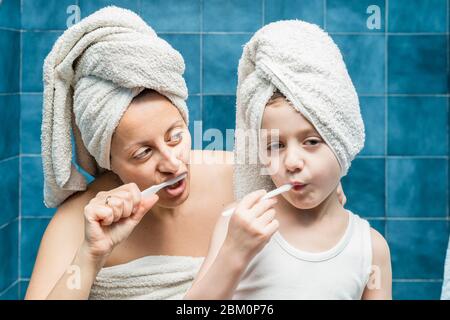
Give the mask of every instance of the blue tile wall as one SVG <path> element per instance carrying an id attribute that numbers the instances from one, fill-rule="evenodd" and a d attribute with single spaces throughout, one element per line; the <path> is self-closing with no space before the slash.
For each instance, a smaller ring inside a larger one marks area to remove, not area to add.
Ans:
<path id="1" fill-rule="evenodd" d="M 17 290 L 14 286 L 18 278 L 18 221 L 16 220 L 3 227 L 0 227 L 0 244 L 1 242 L 0 251 L 0 299 L 10 299 L 12 298 L 17 299 Z"/>
<path id="2" fill-rule="evenodd" d="M 0 68 L 2 75 L 0 82 L 0 93 L 15 93 L 20 91 L 19 84 L 20 56 L 16 54 L 20 51 L 20 32 L 16 31 L 8 30 L 2 30 L 0 27 L 0 48 L 3 48 L 0 51 Z"/>
<path id="3" fill-rule="evenodd" d="M 264 18 L 265 24 L 276 21 L 281 20 L 299 19 L 316 24 L 322 27 L 324 26 L 324 0 L 319 0 L 299 1 L 297 0 L 263 0 Z"/>
<path id="4" fill-rule="evenodd" d="M 21 85 L 20 81 L 21 49 L 21 3 L 17 0 L 2 0 L 0 4 L 0 202 L 3 206 L 0 210 L 0 300 L 6 299 L 10 300 L 18 299 L 19 261 L 18 254 L 19 250 L 20 194 L 19 188 L 20 180 L 20 97 Z"/>
<path id="5" fill-rule="evenodd" d="M 194 140 L 194 123 L 198 120 L 203 131 L 216 128 L 224 138 L 234 126 L 237 66 L 243 46 L 257 29 L 268 23 L 282 19 L 302 19 L 322 26 L 339 46 L 360 99 L 361 112 L 365 122 L 366 140 L 364 148 L 353 162 L 349 173 L 342 181 L 348 199 L 347 208 L 368 219 L 372 227 L 385 236 L 390 246 L 393 268 L 393 295 L 395 299 L 439 299 L 443 275 L 443 263 L 449 236 L 450 141 L 449 136 L 450 113 L 449 108 L 449 0 L 164 0 L 1 0 L 0 5 L 0 48 L 9 48 L 0 52 L 0 178 L 0 202 L 5 204 L 0 212 L 0 299 L 24 298 L 41 237 L 55 210 L 45 208 L 42 199 L 43 176 L 40 149 L 40 129 L 42 113 L 42 63 L 55 41 L 70 23 L 73 13 L 68 6 L 78 5 L 82 18 L 107 5 L 116 5 L 136 11 L 163 38 L 182 53 L 186 63 L 185 76 L 190 96 L 187 102 L 191 121 L 189 126 L 194 148 L 206 148 L 212 143 L 200 134 L 197 145 Z M 379 28 L 371 28 L 367 21 L 379 14 Z M 221 147 L 225 150 L 233 150 L 233 135 Z"/>

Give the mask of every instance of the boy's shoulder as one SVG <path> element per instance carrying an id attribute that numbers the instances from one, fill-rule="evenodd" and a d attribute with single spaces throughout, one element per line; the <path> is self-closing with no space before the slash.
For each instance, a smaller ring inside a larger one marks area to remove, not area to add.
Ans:
<path id="1" fill-rule="evenodd" d="M 370 230 L 372 242 L 372 251 L 373 261 L 376 262 L 384 262 L 390 259 L 390 253 L 389 246 L 387 242 L 383 236 L 375 229 L 371 227 Z"/>

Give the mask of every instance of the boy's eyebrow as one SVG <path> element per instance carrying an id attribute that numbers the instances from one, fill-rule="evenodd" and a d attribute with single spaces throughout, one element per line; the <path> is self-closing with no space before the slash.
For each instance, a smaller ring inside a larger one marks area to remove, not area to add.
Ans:
<path id="1" fill-rule="evenodd" d="M 313 128 L 303 128 L 305 129 L 300 129 L 298 133 L 303 134 L 301 135 L 314 134 L 319 135 L 319 133 Z M 266 135 L 268 139 L 272 138 L 271 131 L 273 130 L 266 130 L 267 134 Z M 277 136 L 282 136 L 281 132 L 282 131 L 278 129 L 274 129 L 278 131 L 278 135 L 274 135 Z"/>
<path id="2" fill-rule="evenodd" d="M 127 151 L 134 146 L 138 145 L 142 145 L 148 142 L 148 140 L 143 140 L 141 141 L 140 141 L 132 143 L 124 148 L 125 151 Z M 171 130 L 175 127 L 182 124 L 185 121 L 181 120 L 177 120 L 168 128 L 166 132 L 170 131 Z"/>

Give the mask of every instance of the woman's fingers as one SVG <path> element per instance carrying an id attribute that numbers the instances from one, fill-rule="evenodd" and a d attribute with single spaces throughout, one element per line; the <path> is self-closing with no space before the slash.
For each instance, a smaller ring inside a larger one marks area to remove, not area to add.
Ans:
<path id="1" fill-rule="evenodd" d="M 100 223 L 101 225 L 106 226 L 111 225 L 114 221 L 114 213 L 112 208 L 100 205 L 94 204 L 92 205 L 91 205 L 85 210 L 87 219 L 96 221 Z"/>
<path id="2" fill-rule="evenodd" d="M 153 196 L 147 197 L 142 197 L 141 202 L 139 206 L 130 218 L 136 223 L 139 223 L 143 217 L 154 205 L 159 199 L 159 196 L 155 194 L 151 195 Z"/>

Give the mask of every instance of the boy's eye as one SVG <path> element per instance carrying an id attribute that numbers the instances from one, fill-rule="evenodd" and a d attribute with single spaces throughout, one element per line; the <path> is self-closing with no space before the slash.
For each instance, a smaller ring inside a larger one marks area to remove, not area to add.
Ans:
<path id="1" fill-rule="evenodd" d="M 150 153 L 151 153 L 152 149 L 150 148 L 146 148 L 141 152 L 137 153 L 135 157 L 133 158 L 137 159 L 141 159 L 143 158 Z"/>
<path id="2" fill-rule="evenodd" d="M 305 141 L 305 144 L 314 146 L 319 144 L 320 142 L 321 144 L 321 140 L 319 139 L 309 139 Z"/>
<path id="3" fill-rule="evenodd" d="M 283 145 L 281 143 L 277 142 L 273 143 L 272 143 L 267 146 L 267 150 L 275 150 L 280 149 Z"/>

